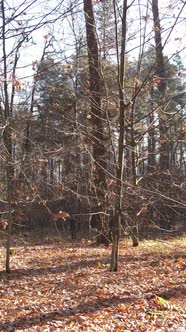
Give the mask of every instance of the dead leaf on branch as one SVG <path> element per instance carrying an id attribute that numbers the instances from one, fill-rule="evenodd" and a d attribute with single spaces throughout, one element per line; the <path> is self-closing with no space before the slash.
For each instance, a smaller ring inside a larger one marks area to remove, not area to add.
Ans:
<path id="1" fill-rule="evenodd" d="M 65 212 L 60 210 L 59 212 L 53 215 L 53 220 L 56 221 L 60 219 L 65 219 L 69 218 L 69 214 Z"/>
<path id="2" fill-rule="evenodd" d="M 135 77 L 134 83 L 135 87 L 139 87 L 137 88 L 141 87 L 142 83 L 142 81 L 140 79 L 136 78 Z"/>
<path id="3" fill-rule="evenodd" d="M 12 79 L 12 83 L 13 87 L 15 87 L 16 90 L 20 90 L 22 86 L 22 82 L 18 79 L 15 77 Z"/>
<path id="4" fill-rule="evenodd" d="M 145 15 L 147 16 L 142 16 L 142 19 L 146 22 L 148 23 L 150 20 L 150 15 Z"/>
<path id="5" fill-rule="evenodd" d="M 0 221 L 0 229 L 6 230 L 8 226 L 8 220 L 7 219 L 3 219 L 1 220 Z"/>

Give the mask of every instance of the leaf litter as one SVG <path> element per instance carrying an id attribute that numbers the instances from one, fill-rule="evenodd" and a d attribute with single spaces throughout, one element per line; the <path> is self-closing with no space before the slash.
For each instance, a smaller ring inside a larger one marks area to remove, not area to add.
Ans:
<path id="1" fill-rule="evenodd" d="M 66 242 L 62 243 L 56 242 L 48 244 L 17 246 L 11 259 L 12 272 L 8 274 L 3 272 L 5 256 L 4 249 L 0 248 L 1 257 L 0 262 L 0 297 L 1 301 L 0 314 L 0 331 L 13 331 L 17 332 L 26 331 L 34 332 L 63 331 L 117 332 L 122 331 L 161 332 L 186 332 L 186 262 L 185 257 L 186 241 L 184 239 L 171 241 L 169 246 L 163 243 L 153 242 L 144 242 L 137 248 L 132 248 L 128 242 L 121 242 L 120 249 L 120 255 L 119 272 L 115 273 L 109 272 L 109 266 L 110 248 L 92 246 L 89 241 L 82 241 L 70 243 Z"/>

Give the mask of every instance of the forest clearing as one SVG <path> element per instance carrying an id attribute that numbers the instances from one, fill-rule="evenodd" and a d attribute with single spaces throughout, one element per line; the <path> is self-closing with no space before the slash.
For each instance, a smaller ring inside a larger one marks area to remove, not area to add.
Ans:
<path id="1" fill-rule="evenodd" d="M 120 267 L 119 272 L 113 273 L 109 272 L 109 263 L 110 247 L 96 246 L 90 241 L 84 240 L 72 242 L 62 242 L 47 239 L 42 243 L 38 241 L 17 242 L 16 246 L 12 248 L 12 274 L 1 272 L 0 279 L 0 296 L 1 300 L 0 317 L 0 331 L 40 331 L 44 332 L 53 331 L 83 331 L 116 332 L 121 331 L 126 332 L 147 331 L 185 332 L 186 320 L 186 258 L 186 238 L 161 241 L 143 241 L 139 247 L 133 248 L 128 240 L 122 241 L 120 248 Z M 4 264 L 4 250 L 1 246 L 0 266 L 2 272 Z"/>

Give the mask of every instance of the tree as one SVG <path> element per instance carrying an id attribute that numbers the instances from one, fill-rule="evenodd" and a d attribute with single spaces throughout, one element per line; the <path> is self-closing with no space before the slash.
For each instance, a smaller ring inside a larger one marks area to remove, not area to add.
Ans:
<path id="1" fill-rule="evenodd" d="M 6 191 L 5 195 L 8 205 L 8 227 L 7 236 L 6 259 L 6 271 L 10 273 L 10 248 L 11 240 L 12 218 L 12 206 L 16 204 L 19 197 L 16 196 L 16 186 L 20 172 L 20 167 L 25 150 L 25 138 L 22 137 L 22 129 L 20 133 L 15 129 L 19 127 L 17 107 L 19 97 L 21 96 L 23 86 L 23 82 L 18 78 L 21 68 L 18 69 L 18 60 L 20 60 L 20 55 L 23 51 L 23 49 L 35 45 L 33 38 L 34 32 L 49 23 L 56 22 L 57 20 L 71 11 L 71 6 L 61 11 L 62 3 L 55 3 L 53 7 L 47 10 L 41 16 L 35 17 L 32 13 L 33 8 L 40 8 L 40 1 L 24 1 L 20 2 L 14 6 L 9 2 L 1 1 L 1 19 L 2 23 L 1 28 L 1 39 L 2 61 L 0 62 L 1 78 L 1 117 L 3 132 L 3 142 L 4 164 L 3 166 L 6 171 Z M 24 153 L 19 152 L 24 145 Z M 24 103 L 28 104 L 28 98 L 25 98 Z M 27 132 L 27 141 L 29 141 L 29 133 Z M 26 68 L 30 65 L 27 63 Z M 27 126 L 28 132 L 29 130 L 29 126 Z M 29 57 L 28 62 L 31 61 Z M 31 97 L 31 103 L 33 101 Z"/>
<path id="2" fill-rule="evenodd" d="M 39 7 L 40 1 L 24 2 L 13 7 L 9 6 L 9 2 L 2 2 L 2 16 L 1 41 L 3 56 L 0 64 L 3 77 L 0 83 L 1 88 L 0 129 L 3 134 L 1 142 L 4 159 L 0 161 L 2 166 L 0 171 L 1 189 L 1 199 L 9 201 L 9 218 L 11 218 L 12 205 L 17 209 L 20 204 L 38 206 L 38 215 L 40 204 L 49 211 L 54 200 L 62 200 L 68 213 L 78 214 L 88 222 L 91 217 L 91 226 L 97 229 L 97 242 L 108 244 L 111 233 L 112 247 L 110 270 L 115 272 L 118 268 L 118 252 L 121 229 L 128 229 L 134 246 L 139 244 L 140 232 L 152 221 L 155 227 L 165 228 L 174 223 L 176 212 L 182 219 L 184 208 L 185 140 L 185 92 L 183 82 L 184 69 L 178 56 L 168 55 L 165 47 L 174 29 L 181 20 L 180 16 L 185 4 L 181 4 L 179 14 L 175 13 L 172 4 L 169 6 L 170 22 L 168 29 L 163 30 L 162 7 L 154 0 L 151 8 L 149 1 L 136 3 L 125 0 L 119 3 L 110 0 L 98 1 L 84 0 L 84 12 L 78 2 L 71 2 L 66 10 L 62 2 L 55 2 L 33 21 L 32 10 L 33 6 Z M 40 28 L 42 51 L 33 59 L 24 56 L 26 50 L 38 50 L 36 31 Z M 59 204 L 55 210 L 50 209 L 49 220 L 53 212 L 58 216 Z M 6 172 L 7 193 L 3 177 Z M 21 78 L 21 74 L 31 76 L 26 79 Z M 59 23 L 58 19 L 63 16 L 64 20 Z M 82 15 L 85 19 L 85 30 L 83 24 Z M 177 36 L 174 43 L 180 43 Z M 69 43 L 69 37 L 72 33 L 72 38 Z M 30 67 L 29 73 L 25 70 Z M 134 24 L 138 20 L 139 25 Z"/>
<path id="3" fill-rule="evenodd" d="M 158 4 L 158 0 L 152 0 L 152 7 L 154 27 L 155 40 L 156 60 L 156 74 L 159 79 L 158 87 L 159 97 L 160 110 L 159 119 L 159 124 L 160 140 L 159 138 L 160 146 L 160 170 L 163 171 L 169 168 L 169 152 L 170 148 L 169 146 L 170 142 L 168 130 L 168 119 L 166 115 L 165 106 L 166 81 L 165 69 L 162 43 L 160 22 Z"/>
<path id="4" fill-rule="evenodd" d="M 12 110 L 14 87 L 14 83 L 12 83 L 12 92 L 11 105 L 9 102 L 8 85 L 7 66 L 6 33 L 6 25 L 5 6 L 4 1 L 1 2 L 2 22 L 2 37 L 3 59 L 3 73 L 4 81 L 3 85 L 4 99 L 4 114 L 3 118 L 4 122 L 4 129 L 3 138 L 5 150 L 6 170 L 6 188 L 7 186 L 6 192 L 8 207 L 8 229 L 7 234 L 6 257 L 6 272 L 10 272 L 10 244 L 12 224 L 12 204 L 13 186 L 14 170 L 12 154 L 12 127 L 11 129 L 12 121 Z"/>
<path id="5" fill-rule="evenodd" d="M 120 224 L 122 206 L 123 176 L 123 169 L 124 165 L 123 161 L 124 151 L 124 130 L 125 122 L 124 124 L 125 116 L 125 111 L 127 106 L 125 102 L 124 80 L 125 70 L 125 60 L 126 38 L 126 34 L 127 22 L 126 24 L 128 6 L 127 8 L 127 0 L 123 1 L 122 26 L 122 34 L 120 56 L 120 62 L 118 62 L 118 78 L 119 100 L 119 127 L 118 150 L 118 158 L 116 174 L 116 195 L 115 212 L 114 216 L 111 230 L 113 239 L 112 250 L 111 256 L 110 271 L 117 271 L 118 267 L 118 248 L 119 244 Z M 115 12 L 116 14 L 116 4 L 114 1 Z M 116 21 L 116 15 L 115 18 Z"/>
<path id="6" fill-rule="evenodd" d="M 104 214 L 105 208 L 105 195 L 107 187 L 106 180 L 105 169 L 106 171 L 106 162 L 105 158 L 106 152 L 104 145 L 103 121 L 104 115 L 102 111 L 101 104 L 101 82 L 100 63 L 98 49 L 98 44 L 96 36 L 96 32 L 94 16 L 92 4 L 91 0 L 84 0 L 84 7 L 85 19 L 86 31 L 88 54 L 90 91 L 91 113 L 92 135 L 93 150 L 92 152 L 94 173 L 93 171 L 93 187 L 95 199 L 96 210 L 97 214 L 94 215 L 94 225 L 98 229 L 99 233 L 97 239 L 98 242 L 108 242 L 108 226 L 106 223 Z M 101 214 L 98 212 L 103 212 Z"/>

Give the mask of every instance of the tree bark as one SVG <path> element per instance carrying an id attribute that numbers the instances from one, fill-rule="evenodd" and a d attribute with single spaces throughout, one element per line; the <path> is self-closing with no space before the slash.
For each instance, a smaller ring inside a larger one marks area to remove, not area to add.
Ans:
<path id="1" fill-rule="evenodd" d="M 149 126 L 148 133 L 148 168 L 148 172 L 153 173 L 155 170 L 156 163 L 155 156 L 156 152 L 155 151 L 155 134 L 154 123 L 155 119 L 154 116 L 154 112 L 152 111 L 148 119 L 148 128 Z M 151 94 L 151 108 L 153 111 L 154 103 L 154 91 L 153 93 L 154 88 L 152 86 L 150 96 Z"/>
<path id="2" fill-rule="evenodd" d="M 106 149 L 104 145 L 103 119 L 103 115 L 101 107 L 101 81 L 100 64 L 95 24 L 92 2 L 91 0 L 84 0 L 84 9 L 86 29 L 86 33 L 88 52 L 89 74 L 90 86 L 89 84 L 91 107 L 91 117 L 93 144 L 94 175 L 93 184 L 95 191 L 96 203 L 97 207 L 96 208 L 97 212 L 101 211 L 104 212 L 105 208 L 105 193 L 107 188 L 105 171 L 106 167 Z M 99 233 L 97 239 L 98 242 L 108 242 L 108 226 L 104 214 L 97 213 L 93 216 L 95 216 L 94 224 L 98 230 Z"/>
<path id="3" fill-rule="evenodd" d="M 6 24 L 5 11 L 4 0 L 1 1 L 2 23 L 2 38 L 3 58 L 4 84 L 3 82 L 4 102 L 4 115 L 5 127 L 3 135 L 4 144 L 5 148 L 6 164 L 6 191 L 8 206 L 8 230 L 7 234 L 6 253 L 6 272 L 9 273 L 10 271 L 10 243 L 11 239 L 12 219 L 12 209 L 11 204 L 12 206 L 13 187 L 14 171 L 14 167 L 12 157 L 12 139 L 11 114 L 12 110 L 9 104 L 8 86 L 7 79 L 7 66 L 6 43 Z"/>
<path id="4" fill-rule="evenodd" d="M 159 14 L 158 0 L 152 0 L 152 7 L 154 27 L 155 38 L 156 54 L 156 74 L 160 81 L 158 85 L 159 96 L 159 100 L 158 102 L 160 106 L 159 116 L 159 120 L 160 148 L 160 171 L 168 170 L 169 166 L 169 137 L 167 116 L 165 110 L 165 91 L 166 93 L 165 69 L 163 53 L 162 39 L 161 34 L 161 28 Z"/>
<path id="5" fill-rule="evenodd" d="M 112 235 L 112 248 L 110 266 L 110 271 L 113 272 L 118 270 L 119 246 L 120 225 L 122 205 L 123 176 L 124 162 L 123 157 L 124 159 L 124 119 L 126 104 L 125 106 L 124 93 L 124 84 L 125 62 L 126 35 L 126 31 L 127 5 L 127 0 L 124 0 L 123 3 L 122 29 L 122 37 L 120 57 L 120 62 L 118 70 L 118 83 L 120 103 L 119 108 L 120 108 L 119 123 L 119 128 L 118 151 L 118 158 L 116 176 L 116 195 L 115 212 L 110 231 Z M 114 3 L 115 6 L 115 0 Z"/>

